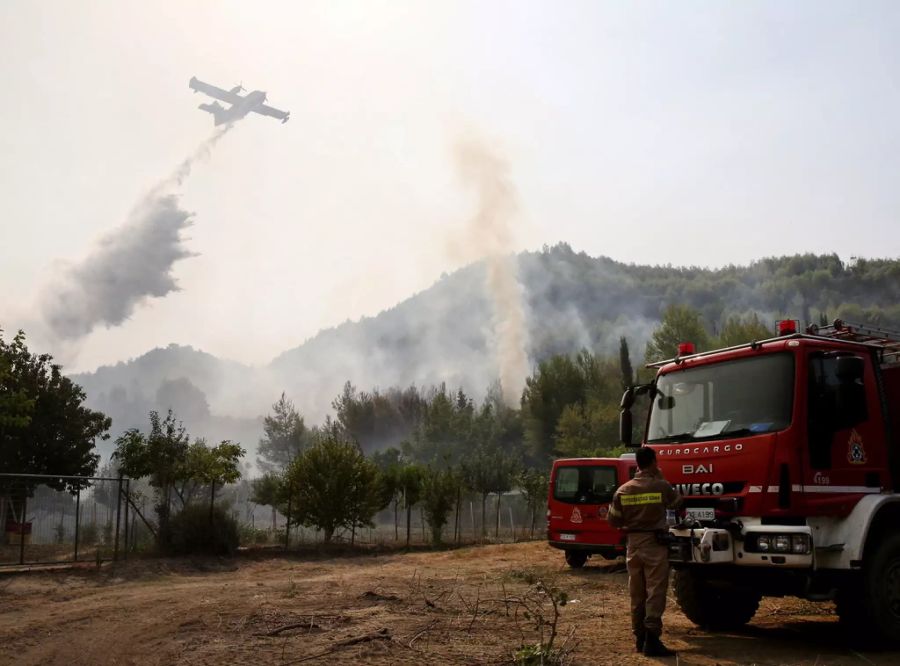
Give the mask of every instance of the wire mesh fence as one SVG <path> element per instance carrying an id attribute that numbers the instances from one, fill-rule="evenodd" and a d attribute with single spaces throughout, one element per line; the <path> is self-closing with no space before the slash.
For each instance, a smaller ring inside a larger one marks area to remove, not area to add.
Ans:
<path id="1" fill-rule="evenodd" d="M 115 560 L 127 553 L 129 536 L 134 535 L 133 516 L 125 499 L 130 480 L 125 478 L 89 477 L 2 473 L 0 477 L 0 525 L 4 526 L 0 539 L 0 566 Z"/>
<path id="2" fill-rule="evenodd" d="M 153 490 L 128 478 L 43 475 L 1 473 L 0 481 L 0 567 L 9 566 L 125 559 L 131 551 L 153 548 L 157 539 Z M 449 514 L 441 536 L 445 544 L 461 544 L 511 542 L 543 537 L 543 511 L 530 512 L 516 492 L 504 496 L 498 512 L 496 496 L 486 498 L 483 512 L 480 498 L 465 497 Z M 289 529 L 287 517 L 273 508 L 252 502 L 248 484 L 236 484 L 219 490 L 215 486 L 197 493 L 197 502 L 219 505 L 229 513 L 239 527 L 241 545 L 248 547 L 269 545 L 287 547 L 322 544 L 322 531 L 298 525 L 292 518 Z M 414 506 L 408 515 L 402 504 L 382 510 L 375 518 L 375 526 L 337 530 L 331 543 L 384 546 L 422 545 L 432 543 L 432 531 L 420 506 Z M 177 492 L 178 500 L 171 502 L 172 516 L 189 503 Z"/>
<path id="3" fill-rule="evenodd" d="M 449 512 L 442 533 L 442 540 L 445 545 L 513 542 L 544 538 L 546 533 L 546 506 L 542 504 L 532 512 L 518 493 L 503 494 L 498 512 L 496 494 L 486 497 L 483 516 L 481 498 L 463 495 L 458 510 L 455 505 Z M 286 515 L 272 507 L 253 503 L 250 494 L 238 486 L 232 486 L 223 493 L 222 500 L 239 526 L 241 534 L 241 545 L 246 547 L 279 545 L 291 547 L 323 544 L 322 531 L 296 524 L 294 517 L 286 534 Z M 338 528 L 332 538 L 332 543 L 392 547 L 407 544 L 407 511 L 402 505 L 390 506 L 379 512 L 374 519 L 374 527 Z M 409 512 L 409 544 L 416 546 L 431 544 L 433 539 L 431 528 L 421 507 L 418 503 Z"/>

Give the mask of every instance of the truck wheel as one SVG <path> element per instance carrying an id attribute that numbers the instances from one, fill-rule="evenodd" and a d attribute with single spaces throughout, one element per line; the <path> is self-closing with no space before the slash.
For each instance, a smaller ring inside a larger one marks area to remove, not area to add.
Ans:
<path id="1" fill-rule="evenodd" d="M 575 569 L 579 569 L 583 567 L 587 560 L 588 556 L 586 553 L 579 551 L 565 551 L 565 557 L 566 561 L 569 566 Z"/>
<path id="2" fill-rule="evenodd" d="M 681 610 L 695 624 L 713 630 L 727 630 L 742 627 L 752 619 L 759 606 L 761 595 L 748 588 L 740 587 L 724 581 L 710 581 L 688 569 L 675 570 L 674 587 L 676 599 Z"/>
<path id="3" fill-rule="evenodd" d="M 877 632 L 874 628 L 866 607 L 865 596 L 862 591 L 862 580 L 839 589 L 835 599 L 835 605 L 840 624 L 853 646 L 865 646 L 874 644 L 878 639 Z"/>
<path id="4" fill-rule="evenodd" d="M 863 629 L 859 625 L 864 623 L 876 632 L 880 638 L 893 643 L 900 642 L 900 535 L 893 535 L 885 538 L 877 547 L 871 559 L 866 558 L 862 591 L 854 594 L 852 590 L 844 591 L 838 598 L 837 610 L 842 622 L 854 629 Z"/>

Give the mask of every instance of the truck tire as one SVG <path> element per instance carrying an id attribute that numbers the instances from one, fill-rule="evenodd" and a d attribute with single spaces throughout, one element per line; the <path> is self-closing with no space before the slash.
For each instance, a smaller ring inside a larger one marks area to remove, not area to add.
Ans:
<path id="1" fill-rule="evenodd" d="M 693 622 L 699 626 L 712 630 L 727 630 L 739 628 L 747 624 L 753 617 L 759 606 L 761 595 L 748 588 L 740 587 L 725 581 L 711 581 L 688 569 L 675 570 L 674 583 L 675 597 L 682 612 Z"/>
<path id="2" fill-rule="evenodd" d="M 895 534 L 884 538 L 875 548 L 874 553 L 865 560 L 862 585 L 855 589 L 848 587 L 840 591 L 837 598 L 837 611 L 842 624 L 851 631 L 852 635 L 863 636 L 867 635 L 891 643 L 900 642 L 900 534 Z"/>
<path id="3" fill-rule="evenodd" d="M 565 558 L 567 563 L 571 568 L 578 569 L 582 568 L 585 564 L 588 558 L 587 553 L 580 551 L 573 551 L 569 550 L 565 552 Z"/>
<path id="4" fill-rule="evenodd" d="M 835 599 L 836 612 L 838 616 L 839 622 L 851 645 L 858 647 L 870 646 L 879 640 L 879 636 L 874 628 L 866 607 L 865 596 L 862 591 L 863 584 L 861 580 L 852 585 L 847 585 L 839 589 Z"/>

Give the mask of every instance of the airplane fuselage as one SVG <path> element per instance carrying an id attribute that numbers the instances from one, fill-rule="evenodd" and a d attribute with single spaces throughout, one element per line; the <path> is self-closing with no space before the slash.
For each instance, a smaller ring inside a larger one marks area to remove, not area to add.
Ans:
<path id="1" fill-rule="evenodd" d="M 262 91 L 252 91 L 247 94 L 241 104 L 233 106 L 232 110 L 237 114 L 235 119 L 244 117 L 256 108 L 265 103 L 266 99 L 266 93 Z"/>
<path id="2" fill-rule="evenodd" d="M 260 106 L 265 103 L 266 97 L 266 93 L 262 91 L 252 91 L 245 96 L 239 104 L 235 104 L 229 109 L 223 109 L 222 113 L 216 115 L 215 124 L 218 125 L 236 121 L 246 116 Z"/>

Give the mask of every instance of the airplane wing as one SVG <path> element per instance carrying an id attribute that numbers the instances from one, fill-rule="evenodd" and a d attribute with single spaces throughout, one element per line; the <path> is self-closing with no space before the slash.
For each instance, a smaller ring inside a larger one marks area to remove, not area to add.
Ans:
<path id="1" fill-rule="evenodd" d="M 284 123 L 288 121 L 290 116 L 290 112 L 282 111 L 263 104 L 252 109 L 254 112 L 279 119 Z"/>
<path id="2" fill-rule="evenodd" d="M 192 77 L 189 83 L 189 87 L 196 92 L 200 92 L 204 94 L 227 103 L 234 104 L 240 103 L 243 97 L 239 95 L 206 83 L 199 80 L 195 77 Z"/>

